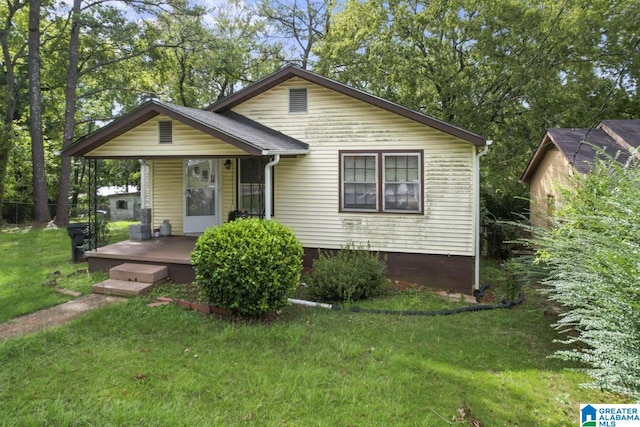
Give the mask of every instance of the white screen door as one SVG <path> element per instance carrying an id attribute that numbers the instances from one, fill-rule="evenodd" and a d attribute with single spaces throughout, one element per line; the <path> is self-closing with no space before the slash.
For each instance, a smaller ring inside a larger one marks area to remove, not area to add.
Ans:
<path id="1" fill-rule="evenodd" d="M 205 229 L 219 224 L 219 193 L 218 160 L 212 159 L 192 159 L 184 161 L 184 184 L 185 188 L 184 195 L 184 234 L 198 234 L 204 232 Z"/>

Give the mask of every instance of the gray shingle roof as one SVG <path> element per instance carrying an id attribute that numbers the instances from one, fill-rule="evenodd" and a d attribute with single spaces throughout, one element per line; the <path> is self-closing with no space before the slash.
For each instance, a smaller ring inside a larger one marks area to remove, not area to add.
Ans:
<path id="1" fill-rule="evenodd" d="M 597 148 L 602 149 L 608 155 L 618 159 L 621 162 L 625 162 L 629 159 L 630 154 L 605 132 L 599 129 L 575 128 L 573 129 L 550 129 L 548 132 L 555 145 L 561 150 L 569 162 L 581 173 L 588 173 L 591 169 L 596 158 L 597 152 Z"/>
<path id="2" fill-rule="evenodd" d="M 603 150 L 607 155 L 617 159 L 621 163 L 626 163 L 632 155 L 633 149 L 640 147 L 640 120 L 604 120 L 595 128 L 549 129 L 531 159 L 521 179 L 526 184 L 532 178 L 548 150 L 555 146 L 562 152 L 565 157 L 575 168 L 579 173 L 587 173 L 591 170 L 599 150 Z"/>
<path id="3" fill-rule="evenodd" d="M 155 101 L 158 103 L 206 126 L 229 135 L 236 139 L 240 140 L 262 151 L 276 152 L 299 151 L 303 151 L 308 150 L 308 144 L 283 134 L 249 119 L 235 112 L 216 113 L 167 103 L 162 103 Z"/>
<path id="4" fill-rule="evenodd" d="M 291 155 L 304 154 L 308 152 L 308 144 L 288 136 L 262 125 L 234 112 L 217 113 L 153 100 L 146 103 L 135 110 L 117 119 L 95 132 L 82 138 L 63 150 L 63 154 L 69 156 L 80 156 L 88 153 L 109 141 L 158 115 L 165 115 L 239 148 L 251 155 L 271 155 L 276 154 Z"/>
<path id="5" fill-rule="evenodd" d="M 601 126 L 605 126 L 634 148 L 640 147 L 640 120 L 605 120 L 601 122 Z"/>

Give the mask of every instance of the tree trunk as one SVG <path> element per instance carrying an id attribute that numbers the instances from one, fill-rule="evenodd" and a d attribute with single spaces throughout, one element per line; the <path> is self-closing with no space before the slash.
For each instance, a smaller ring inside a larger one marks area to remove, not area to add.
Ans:
<path id="1" fill-rule="evenodd" d="M 9 46 L 9 34 L 13 25 L 13 18 L 16 12 L 28 3 L 18 0 L 11 2 L 7 2 L 8 12 L 3 23 L 3 27 L 0 31 L 0 45 L 2 49 L 2 56 L 5 92 L 4 97 L 5 109 L 2 123 L 0 125 L 0 224 L 4 221 L 2 214 L 2 210 L 4 202 L 6 175 L 9 159 L 13 144 L 13 123 L 19 96 L 19 85 L 16 80 L 14 67 L 15 61 Z"/>
<path id="2" fill-rule="evenodd" d="M 76 92 L 76 87 L 78 79 L 78 60 L 79 42 L 80 22 L 81 0 L 74 0 L 72 12 L 72 21 L 69 45 L 69 66 L 67 72 L 65 95 L 65 113 L 63 139 L 63 149 L 67 147 L 72 143 L 75 130 Z M 61 160 L 61 164 L 57 204 L 56 225 L 65 227 L 68 223 L 68 209 L 71 174 L 71 159 L 67 156 L 63 156 Z"/>
<path id="3" fill-rule="evenodd" d="M 47 222 L 51 219 L 47 200 L 42 122 L 42 110 L 40 68 L 40 14 L 41 4 L 40 0 L 31 0 L 29 14 L 28 59 L 29 81 L 30 132 L 31 140 L 33 188 L 35 223 L 42 223 Z"/>

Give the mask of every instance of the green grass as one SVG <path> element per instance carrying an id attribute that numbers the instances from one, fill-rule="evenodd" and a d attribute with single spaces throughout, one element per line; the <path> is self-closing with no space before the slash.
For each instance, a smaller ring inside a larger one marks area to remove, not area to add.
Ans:
<path id="1" fill-rule="evenodd" d="M 328 426 L 447 425 L 465 403 L 485 426 L 557 426 L 578 424 L 579 403 L 621 402 L 621 398 L 578 387 L 587 377 L 567 370 L 567 363 L 546 357 L 556 349 L 549 318 L 543 314 L 544 300 L 529 294 L 525 303 L 517 308 L 437 317 L 421 317 L 338 312 L 289 306 L 278 318 L 268 322 L 248 322 L 207 316 L 172 305 L 151 308 L 146 305 L 151 298 L 139 298 L 97 309 L 64 326 L 0 343 L 0 425 L 243 425 Z M 381 308 L 433 309 L 451 305 L 428 294 L 415 291 L 394 294 L 362 305 Z"/>
<path id="2" fill-rule="evenodd" d="M 72 297 L 53 291 L 54 287 L 69 289 L 83 293 L 90 293 L 92 285 L 106 277 L 103 273 L 86 273 L 87 263 L 71 263 L 71 242 L 65 229 L 34 229 L 27 227 L 6 227 L 0 229 L 0 298 L 0 322 L 4 322 L 12 318 L 67 301 Z M 110 226 L 111 242 L 126 239 L 128 223 L 118 222 Z"/>

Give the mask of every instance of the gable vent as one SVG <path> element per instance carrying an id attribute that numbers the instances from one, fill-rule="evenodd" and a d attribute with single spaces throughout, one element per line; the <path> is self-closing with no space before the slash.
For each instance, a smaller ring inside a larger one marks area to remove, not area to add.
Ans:
<path id="1" fill-rule="evenodd" d="M 289 88 L 289 113 L 307 113 L 307 88 Z"/>
<path id="2" fill-rule="evenodd" d="M 173 140 L 172 121 L 159 121 L 158 124 L 159 144 L 172 144 Z"/>

